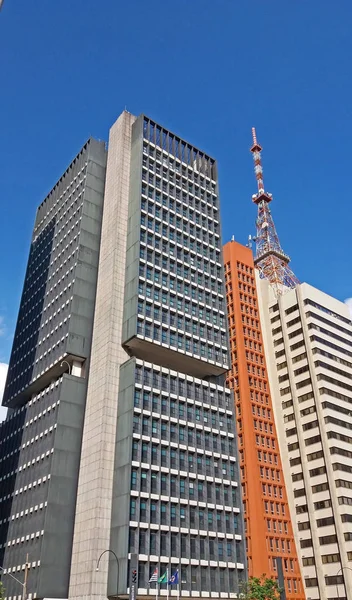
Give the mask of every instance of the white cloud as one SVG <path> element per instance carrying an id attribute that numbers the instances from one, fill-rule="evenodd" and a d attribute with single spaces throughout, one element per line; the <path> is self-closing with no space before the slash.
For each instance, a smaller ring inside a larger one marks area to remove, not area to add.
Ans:
<path id="1" fill-rule="evenodd" d="M 349 310 L 351 319 L 352 319 L 352 298 L 349 298 L 345 300 L 345 304 L 346 304 Z"/>
<path id="2" fill-rule="evenodd" d="M 2 400 L 3 394 L 6 380 L 8 365 L 4 363 L 0 363 L 0 403 Z M 7 409 L 1 406 L 0 407 L 0 421 L 2 421 L 6 418 Z M 1 320 L 0 322 L 0 329 L 1 327 Z"/>

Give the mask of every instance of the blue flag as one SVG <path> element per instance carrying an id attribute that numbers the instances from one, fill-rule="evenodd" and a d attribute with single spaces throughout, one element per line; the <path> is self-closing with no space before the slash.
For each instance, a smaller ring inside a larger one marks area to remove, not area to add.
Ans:
<path id="1" fill-rule="evenodd" d="M 178 568 L 173 575 L 170 578 L 168 582 L 169 585 L 177 585 L 179 582 L 179 575 Z"/>

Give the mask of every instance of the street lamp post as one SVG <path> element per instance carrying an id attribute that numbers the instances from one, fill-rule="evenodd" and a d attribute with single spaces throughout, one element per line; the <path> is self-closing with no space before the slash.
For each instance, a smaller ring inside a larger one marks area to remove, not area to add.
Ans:
<path id="1" fill-rule="evenodd" d="M 28 569 L 28 553 L 26 556 L 25 571 L 24 578 L 24 582 L 22 582 L 10 573 L 6 571 L 3 567 L 0 566 L 0 570 L 13 579 L 22 586 L 23 592 L 23 600 L 27 600 L 27 589 Z"/>
<path id="2" fill-rule="evenodd" d="M 99 571 L 99 567 L 100 561 L 102 557 L 105 553 L 110 553 L 115 557 L 117 565 L 117 569 L 116 594 L 117 599 L 118 597 L 119 575 L 119 560 L 116 554 L 113 550 L 109 549 L 103 551 L 99 557 L 97 562 L 96 571 Z"/>
<path id="3" fill-rule="evenodd" d="M 342 573 L 343 571 L 343 570 L 347 569 L 351 571 L 352 573 L 352 568 L 346 567 L 341 567 L 337 573 L 336 576 L 337 578 L 341 571 Z M 337 596 L 339 599 L 339 594 L 338 585 L 340 584 L 336 583 Z M 345 583 L 343 583 L 345 588 L 346 590 L 346 586 Z"/>

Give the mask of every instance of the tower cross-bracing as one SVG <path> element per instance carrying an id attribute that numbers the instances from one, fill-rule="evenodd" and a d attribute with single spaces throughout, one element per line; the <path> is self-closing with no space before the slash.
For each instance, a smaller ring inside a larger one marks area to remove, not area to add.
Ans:
<path id="1" fill-rule="evenodd" d="M 252 200 L 258 207 L 258 213 L 256 223 L 256 249 L 255 264 L 259 270 L 261 278 L 267 279 L 273 287 L 276 295 L 278 296 L 295 287 L 299 282 L 289 265 L 290 258 L 282 249 L 272 216 L 269 206 L 273 195 L 265 191 L 263 179 L 263 171 L 261 159 L 261 154 L 262 148 L 257 141 L 255 128 L 252 128 L 253 144 L 251 148 L 253 155 L 256 176 L 258 188 L 258 192 L 252 196 Z"/>

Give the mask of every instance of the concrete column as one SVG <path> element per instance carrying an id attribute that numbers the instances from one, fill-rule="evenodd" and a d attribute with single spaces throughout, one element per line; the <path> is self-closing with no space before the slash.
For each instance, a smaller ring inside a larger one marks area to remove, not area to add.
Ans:
<path id="1" fill-rule="evenodd" d="M 110 520 L 111 514 L 119 375 L 119 366 L 128 358 L 121 346 L 121 335 L 125 278 L 125 267 L 130 168 L 131 130 L 135 117 L 125 111 L 110 130 L 108 159 L 104 203 L 95 315 L 83 437 L 79 481 L 78 485 L 69 595 L 69 599 L 106 599 L 107 589 L 108 555 L 103 556 L 97 573 L 96 566 L 100 554 L 110 546 Z"/>

